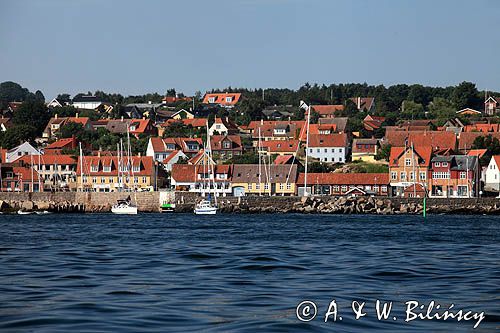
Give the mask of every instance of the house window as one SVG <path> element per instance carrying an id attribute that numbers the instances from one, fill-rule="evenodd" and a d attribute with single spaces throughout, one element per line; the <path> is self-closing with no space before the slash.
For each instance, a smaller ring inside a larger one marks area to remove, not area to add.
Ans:
<path id="1" fill-rule="evenodd" d="M 346 185 L 342 185 L 341 189 L 342 191 L 343 192 L 347 191 L 347 186 Z"/>
<path id="2" fill-rule="evenodd" d="M 338 185 L 334 185 L 333 187 L 333 191 L 336 192 L 340 191 L 339 190 L 339 186 Z"/>
<path id="3" fill-rule="evenodd" d="M 379 187 L 378 185 L 374 185 L 373 188 L 373 189 L 376 193 L 377 191 L 378 193 Z"/>
<path id="4" fill-rule="evenodd" d="M 419 175 L 420 179 L 421 180 L 426 180 L 426 172 L 420 172 L 420 177 Z"/>
<path id="5" fill-rule="evenodd" d="M 441 166 L 443 167 L 447 167 L 448 165 L 448 163 L 446 162 L 442 162 Z"/>
<path id="6" fill-rule="evenodd" d="M 210 102 L 208 103 L 215 103 L 215 97 L 209 97 L 208 101 Z"/>
<path id="7" fill-rule="evenodd" d="M 397 180 L 397 173 L 396 171 L 392 171 L 391 174 L 391 180 Z"/>
<path id="8" fill-rule="evenodd" d="M 440 167 L 441 165 L 441 163 L 439 162 L 435 162 L 435 167 Z"/>
<path id="9" fill-rule="evenodd" d="M 134 182 L 136 185 L 139 181 L 138 182 L 138 177 L 134 177 Z"/>
<path id="10" fill-rule="evenodd" d="M 405 161 L 405 166 L 411 166 L 411 159 L 410 158 L 406 158 Z"/>
<path id="11" fill-rule="evenodd" d="M 249 183 L 248 186 L 248 190 L 252 190 L 252 183 Z M 258 189 L 259 184 L 256 184 L 256 189 Z"/>
<path id="12" fill-rule="evenodd" d="M 331 151 L 333 153 L 335 153 L 335 148 L 332 148 Z"/>
<path id="13" fill-rule="evenodd" d="M 320 149 L 318 147 L 316 150 L 317 153 L 320 153 Z"/>
<path id="14" fill-rule="evenodd" d="M 97 183 L 97 178 L 96 177 L 92 177 L 92 183 Z"/>
<path id="15" fill-rule="evenodd" d="M 231 142 L 227 141 L 225 141 L 223 145 L 225 149 L 230 149 L 231 147 Z"/>
<path id="16" fill-rule="evenodd" d="M 292 184 L 288 183 L 286 185 L 287 190 L 290 190 L 291 189 L 291 185 Z"/>
<path id="17" fill-rule="evenodd" d="M 135 172 L 139 172 L 140 170 L 140 165 L 136 165 L 134 166 L 133 167 L 133 171 Z"/>
<path id="18" fill-rule="evenodd" d="M 400 179 L 401 181 L 405 181 L 406 179 L 406 172 L 400 172 Z"/>
<path id="19" fill-rule="evenodd" d="M 232 103 L 232 97 L 226 97 L 226 102 L 230 103 L 231 101 Z"/>
<path id="20" fill-rule="evenodd" d="M 145 183 L 143 184 L 147 183 L 147 177 L 143 176 L 142 179 L 142 183 Z"/>
<path id="21" fill-rule="evenodd" d="M 111 170 L 111 166 L 104 166 L 103 169 L 104 172 L 110 172 Z"/>
<path id="22" fill-rule="evenodd" d="M 255 190 L 260 190 L 260 183 L 257 183 L 255 187 L 257 189 Z"/>
<path id="23" fill-rule="evenodd" d="M 324 150 L 324 153 L 327 153 L 328 151 L 328 149 L 326 147 Z"/>
<path id="24" fill-rule="evenodd" d="M 382 192 L 387 192 L 387 186 L 382 186 L 381 188 Z"/>
<path id="25" fill-rule="evenodd" d="M 311 149 L 310 147 L 309 152 L 312 153 L 313 151 L 312 147 Z"/>
<path id="26" fill-rule="evenodd" d="M 367 185 L 366 187 L 365 185 L 365 190 L 370 191 L 371 190 L 371 186 Z"/>
<path id="27" fill-rule="evenodd" d="M 264 189 L 267 190 L 269 189 L 269 183 L 265 183 L 264 185 Z"/>
<path id="28" fill-rule="evenodd" d="M 410 180 L 415 180 L 414 174 L 413 170 L 411 173 L 410 171 Z"/>
<path id="29" fill-rule="evenodd" d="M 88 182 L 87 181 L 87 177 L 85 176 L 83 176 L 82 181 L 84 183 Z"/>
<path id="30" fill-rule="evenodd" d="M 460 179 L 466 179 L 466 172 L 460 172 Z"/>
<path id="31" fill-rule="evenodd" d="M 279 185 L 279 189 L 282 190 L 284 190 L 284 184 L 280 183 Z"/>
<path id="32" fill-rule="evenodd" d="M 93 172 L 98 172 L 98 165 L 92 165 L 91 170 Z"/>

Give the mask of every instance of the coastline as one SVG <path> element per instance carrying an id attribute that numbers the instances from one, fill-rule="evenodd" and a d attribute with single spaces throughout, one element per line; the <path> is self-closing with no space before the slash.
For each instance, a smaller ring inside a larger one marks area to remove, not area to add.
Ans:
<path id="1" fill-rule="evenodd" d="M 223 213 L 237 213 L 246 214 L 269 213 L 338 214 L 363 214 L 386 215 L 409 214 L 423 214 L 423 198 L 367 197 L 323 196 L 309 197 L 287 196 L 249 196 L 247 197 L 222 197 L 218 199 L 219 211 Z M 13 213 L 19 210 L 29 211 L 44 210 L 56 213 L 99 213 L 110 212 L 112 206 L 118 199 L 122 199 L 130 193 L 72 192 L 47 192 L 43 193 L 35 192 L 14 193 L 2 192 L 0 196 L 0 211 L 4 213 Z M 465 214 L 469 215 L 500 214 L 500 200 L 496 198 L 426 198 L 426 212 L 430 214 Z M 188 213 L 192 212 L 195 204 L 199 197 L 188 192 L 139 192 L 132 195 L 140 212 L 161 212 L 160 203 L 166 201 L 176 204 L 175 212 Z"/>

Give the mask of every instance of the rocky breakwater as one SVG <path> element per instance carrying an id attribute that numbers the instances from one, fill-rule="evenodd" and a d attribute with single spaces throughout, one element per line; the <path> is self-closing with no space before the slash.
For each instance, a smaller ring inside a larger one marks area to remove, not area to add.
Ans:
<path id="1" fill-rule="evenodd" d="M 19 210 L 26 211 L 38 211 L 61 212 L 84 212 L 86 208 L 83 204 L 77 204 L 73 202 L 68 201 L 64 202 L 48 201 L 30 200 L 0 200 L 0 211 L 9 213 L 10 212 L 15 212 Z"/>
<path id="2" fill-rule="evenodd" d="M 219 206 L 219 211 L 227 213 L 302 213 L 335 214 L 378 214 L 382 215 L 399 214 L 421 214 L 423 210 L 422 202 L 395 202 L 387 198 L 357 197 L 303 197 L 294 199 L 276 200 L 275 203 L 266 201 L 259 202 L 258 200 L 247 201 L 243 200 L 237 203 L 226 203 L 222 202 Z"/>

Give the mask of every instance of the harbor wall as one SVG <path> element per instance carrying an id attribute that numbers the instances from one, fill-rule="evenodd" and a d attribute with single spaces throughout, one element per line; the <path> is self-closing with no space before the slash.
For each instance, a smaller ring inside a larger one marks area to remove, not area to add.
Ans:
<path id="1" fill-rule="evenodd" d="M 420 214 L 423 210 L 423 198 L 358 197 L 354 198 L 326 196 L 302 198 L 295 196 L 250 196 L 246 197 L 218 197 L 218 204 L 222 212 L 247 213 L 268 213 L 272 212 L 283 213 L 293 212 L 306 213 L 337 213 L 350 214 L 355 213 L 378 214 Z M 47 210 L 55 212 L 109 212 L 112 205 L 116 203 L 118 199 L 125 199 L 130 193 L 74 192 L 59 192 L 25 193 L 0 192 L 0 207 L 1 211 L 30 210 Z M 449 199 L 427 198 L 426 203 L 426 211 L 430 213 L 487 214 L 500 214 L 500 199 L 494 198 Z M 140 192 L 130 194 L 132 201 L 136 203 L 140 212 L 158 212 L 162 202 L 176 203 L 176 212 L 192 212 L 195 204 L 201 198 L 195 194 L 187 192 Z"/>

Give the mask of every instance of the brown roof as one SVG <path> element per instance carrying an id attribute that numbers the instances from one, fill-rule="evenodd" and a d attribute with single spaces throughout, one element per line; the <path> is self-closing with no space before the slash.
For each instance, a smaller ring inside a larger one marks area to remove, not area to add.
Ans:
<path id="1" fill-rule="evenodd" d="M 420 166 L 428 167 L 430 164 L 432 153 L 432 147 L 428 146 L 422 146 L 420 147 L 414 147 L 414 153 L 417 155 L 415 156 L 420 158 L 419 163 Z M 389 160 L 389 165 L 394 167 L 398 166 L 398 162 L 401 157 L 405 151 L 405 147 L 391 147 L 390 155 Z M 411 147 L 407 147 L 406 150 L 412 149 Z"/>
<path id="2" fill-rule="evenodd" d="M 263 141 L 261 144 L 262 148 L 263 148 L 269 152 L 296 152 L 300 141 L 298 140 L 269 140 L 267 141 Z"/>
<path id="3" fill-rule="evenodd" d="M 35 165 L 41 164 L 42 165 L 72 165 L 77 163 L 77 159 L 70 155 L 25 155 L 18 159 L 18 161 L 23 161 L 24 163 L 31 164 L 31 160 L 33 163 Z"/>
<path id="4" fill-rule="evenodd" d="M 331 116 L 335 115 L 335 112 L 344 110 L 344 105 L 339 104 L 341 105 L 316 105 L 312 106 L 313 110 L 317 112 L 320 116 Z"/>
<path id="5" fill-rule="evenodd" d="M 210 137 L 210 141 L 211 149 L 214 150 L 221 150 L 228 149 L 223 147 L 222 144 L 223 141 L 228 140 L 231 142 L 231 148 L 229 148 L 229 150 L 236 150 L 240 151 L 242 150 L 242 146 L 241 137 L 238 135 L 214 135 Z"/>
<path id="6" fill-rule="evenodd" d="M 322 134 L 314 135 L 309 135 L 309 147 L 347 147 L 348 145 L 347 135 L 344 133 L 340 134 L 332 134 L 320 135 Z"/>
<path id="7" fill-rule="evenodd" d="M 457 140 L 456 136 L 453 132 L 441 131 L 386 131 L 386 143 L 394 147 L 402 147 L 413 144 L 415 147 L 426 146 L 432 147 L 434 149 L 455 149 Z"/>
<path id="8" fill-rule="evenodd" d="M 259 164 L 237 164 L 233 166 L 233 175 L 232 179 L 233 183 L 254 183 L 259 182 Z M 288 183 L 294 183 L 296 179 L 297 175 L 297 165 L 293 164 L 294 165 L 276 165 L 268 166 L 267 168 L 271 183 L 286 183 L 289 173 Z M 262 166 L 260 167 L 261 173 L 261 182 L 265 183 L 267 178 L 265 170 Z"/>
<path id="9" fill-rule="evenodd" d="M 214 104 L 218 104 L 226 106 L 234 106 L 239 101 L 241 97 L 241 93 L 207 93 L 204 97 L 203 102 L 201 103 L 208 104 L 212 103 L 208 101 L 211 99 L 209 98 L 213 98 L 215 99 L 213 103 Z M 227 102 L 226 99 L 228 97 L 232 98 L 230 102 Z"/>

